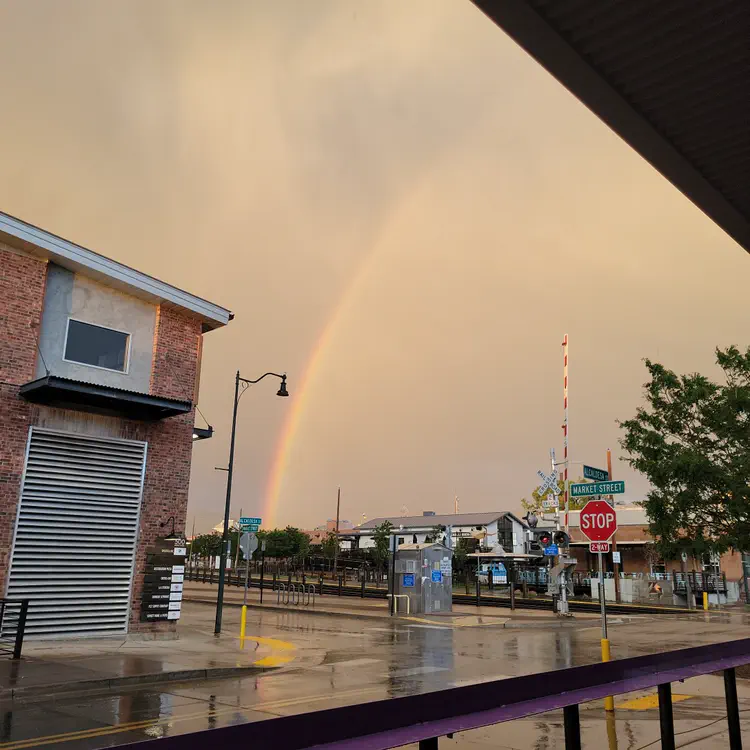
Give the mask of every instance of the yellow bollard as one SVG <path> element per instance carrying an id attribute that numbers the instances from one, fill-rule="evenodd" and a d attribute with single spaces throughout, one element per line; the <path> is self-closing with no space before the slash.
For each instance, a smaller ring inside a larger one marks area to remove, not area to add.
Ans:
<path id="1" fill-rule="evenodd" d="M 240 638 L 240 648 L 244 649 L 245 638 L 246 624 L 247 610 L 247 606 L 243 604 L 241 612 Z"/>
<path id="2" fill-rule="evenodd" d="M 610 650 L 610 644 L 608 639 L 604 638 L 601 641 L 602 662 L 609 662 L 611 657 Z M 614 711 L 614 700 L 612 696 L 607 696 L 604 700 L 604 706 L 606 711 Z"/>
<path id="3" fill-rule="evenodd" d="M 708 593 L 704 591 L 703 594 L 703 609 L 708 612 L 709 606 Z"/>

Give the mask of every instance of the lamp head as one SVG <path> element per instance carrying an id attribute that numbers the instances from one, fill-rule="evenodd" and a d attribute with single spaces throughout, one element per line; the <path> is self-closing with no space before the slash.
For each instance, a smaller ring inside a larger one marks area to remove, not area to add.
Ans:
<path id="1" fill-rule="evenodd" d="M 277 392 L 277 396 L 282 397 L 288 397 L 289 395 L 286 385 L 286 373 L 281 378 L 281 384 L 279 389 Z"/>

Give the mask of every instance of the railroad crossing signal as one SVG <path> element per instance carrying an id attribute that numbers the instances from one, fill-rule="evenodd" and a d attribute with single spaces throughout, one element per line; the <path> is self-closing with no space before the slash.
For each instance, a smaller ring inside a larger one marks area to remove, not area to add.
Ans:
<path id="1" fill-rule="evenodd" d="M 591 542 L 606 542 L 613 536 L 617 529 L 617 522 L 615 510 L 605 500 L 593 500 L 588 502 L 580 512 L 580 528 L 583 535 Z"/>
<path id="2" fill-rule="evenodd" d="M 544 496 L 550 490 L 555 496 L 560 494 L 557 477 L 554 472 L 548 475 L 546 475 L 543 471 L 539 470 L 537 472 L 538 476 L 542 479 L 542 483 L 538 491 L 540 497 Z"/>

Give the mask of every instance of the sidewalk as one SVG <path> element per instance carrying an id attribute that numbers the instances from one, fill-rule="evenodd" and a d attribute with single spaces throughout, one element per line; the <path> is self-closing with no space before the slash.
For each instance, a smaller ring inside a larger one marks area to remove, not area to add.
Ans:
<path id="1" fill-rule="evenodd" d="M 213 634 L 214 612 L 199 606 L 185 606 L 179 625 L 179 637 L 166 640 L 139 640 L 135 635 L 129 639 L 119 636 L 86 639 L 25 641 L 21 661 L 0 660 L 0 700 L 19 699 L 63 691 L 100 690 L 167 681 L 206 679 L 257 673 L 279 666 L 287 660 L 278 657 L 275 642 L 259 644 L 254 641 L 246 643 L 245 649 L 241 649 L 237 635 L 239 628 L 239 610 L 226 609 L 224 633 L 218 637 Z"/>
<path id="2" fill-rule="evenodd" d="M 260 603 L 260 589 L 248 589 L 248 606 L 257 611 L 308 613 L 317 615 L 351 617 L 362 619 L 387 620 L 390 616 L 387 600 L 380 599 L 330 595 L 316 596 L 313 604 L 292 606 L 279 603 L 277 593 L 265 588 L 263 594 L 263 604 Z M 457 618 L 473 617 L 494 625 L 509 628 L 555 628 L 578 627 L 598 622 L 600 615 L 593 613 L 578 613 L 570 618 L 561 618 L 546 610 L 517 608 L 514 612 L 507 608 L 454 605 L 451 613 L 419 615 L 420 618 L 429 618 L 437 623 Z M 217 584 L 193 582 L 184 582 L 184 601 L 216 605 Z M 224 598 L 225 606 L 242 606 L 244 592 L 242 588 L 226 587 Z M 611 618 L 612 623 L 632 621 L 632 617 L 615 617 Z M 400 612 L 402 618 L 406 613 Z"/>

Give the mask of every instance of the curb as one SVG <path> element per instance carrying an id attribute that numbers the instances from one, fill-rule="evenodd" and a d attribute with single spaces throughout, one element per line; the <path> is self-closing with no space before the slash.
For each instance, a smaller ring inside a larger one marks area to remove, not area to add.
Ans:
<path id="1" fill-rule="evenodd" d="M 339 612 L 328 610 L 320 610 L 313 608 L 300 608 L 272 605 L 248 603 L 247 608 L 259 611 L 269 611 L 287 613 L 310 614 L 315 614 L 323 616 L 356 618 L 380 621 L 389 620 L 388 616 L 367 613 L 351 612 Z M 216 599 L 209 600 L 195 598 L 188 596 L 184 596 L 182 601 L 203 604 L 209 604 L 216 607 Z M 243 605 L 239 602 L 233 602 L 224 600 L 223 606 L 228 607 L 236 607 L 241 608 Z"/>
<path id="2" fill-rule="evenodd" d="M 215 679 L 239 675 L 245 676 L 274 670 L 278 667 L 260 667 L 251 665 L 244 667 L 222 667 L 199 669 L 174 670 L 167 672 L 108 678 L 99 678 L 33 686 L 10 688 L 6 690 L 0 691 L 0 698 L 23 699 L 29 697 L 43 696 L 71 691 L 104 690 L 123 687 L 128 687 L 182 681 Z"/>

